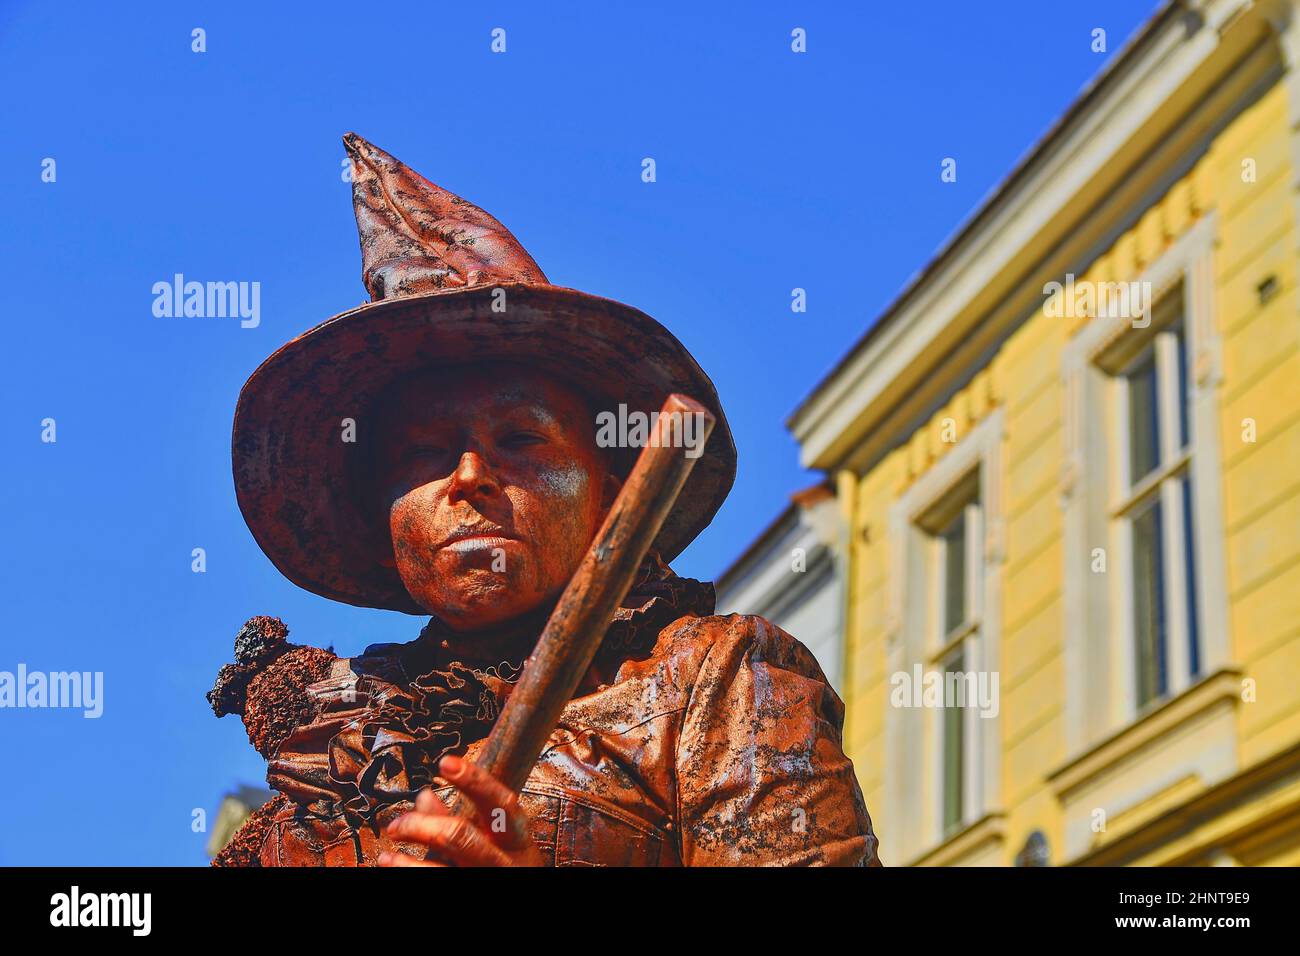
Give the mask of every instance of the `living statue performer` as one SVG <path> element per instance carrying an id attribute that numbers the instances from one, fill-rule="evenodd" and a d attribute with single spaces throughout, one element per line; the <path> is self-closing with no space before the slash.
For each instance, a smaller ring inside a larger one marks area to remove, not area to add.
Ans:
<path id="1" fill-rule="evenodd" d="M 761 616 L 715 616 L 713 585 L 675 576 L 668 564 L 710 521 L 734 482 L 736 451 L 714 387 L 681 343 L 657 322 L 629 306 L 552 284 L 510 232 L 488 213 L 431 183 L 355 134 L 348 134 L 354 201 L 370 303 L 328 320 L 283 346 L 254 372 L 240 394 L 233 428 L 233 468 L 239 506 L 259 546 L 289 581 L 333 600 L 429 617 L 411 643 L 375 645 L 355 659 L 288 642 L 286 626 L 271 616 L 248 620 L 208 697 L 216 714 L 239 713 L 278 794 L 250 817 L 214 862 L 215 866 L 632 865 L 879 865 L 876 837 L 842 740 L 843 705 L 807 648 Z M 638 451 L 598 439 L 596 420 L 604 412 L 654 412 L 674 391 L 693 397 L 715 416 L 717 424 L 520 793 L 506 787 L 475 761 L 544 624 L 599 529 Z M 476 813 L 449 812 L 456 794 Z"/>

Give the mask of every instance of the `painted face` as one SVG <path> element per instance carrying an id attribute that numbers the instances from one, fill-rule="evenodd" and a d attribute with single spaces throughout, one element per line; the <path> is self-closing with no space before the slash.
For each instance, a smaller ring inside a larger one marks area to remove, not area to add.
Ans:
<path id="1" fill-rule="evenodd" d="M 475 631 L 508 621 L 557 598 L 571 577 L 617 493 L 618 483 L 596 443 L 593 411 L 580 394 L 547 374 L 503 363 L 487 363 L 431 372 L 399 383 L 381 403 L 378 414 L 377 476 L 388 514 L 395 566 L 411 598 L 457 631 Z"/>

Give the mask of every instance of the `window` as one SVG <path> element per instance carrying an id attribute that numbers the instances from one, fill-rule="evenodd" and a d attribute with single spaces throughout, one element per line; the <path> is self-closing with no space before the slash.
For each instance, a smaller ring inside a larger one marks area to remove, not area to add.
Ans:
<path id="1" fill-rule="evenodd" d="M 1146 300 L 1155 304 L 1139 321 L 1101 315 L 1088 321 L 1074 334 L 1061 357 L 1065 407 L 1065 462 L 1060 485 L 1064 522 L 1065 725 L 1068 751 L 1075 758 L 1135 722 L 1159 701 L 1171 699 L 1230 665 L 1217 394 L 1221 384 L 1222 349 L 1214 318 L 1214 214 L 1210 212 L 1188 230 L 1136 279 L 1150 285 Z"/>
<path id="2" fill-rule="evenodd" d="M 980 538 L 979 469 L 968 473 L 934 506 L 917 521 L 918 531 L 929 552 L 927 572 L 927 618 L 932 622 L 927 639 L 927 670 L 943 674 L 945 688 L 965 686 L 968 663 L 976 658 L 967 648 L 979 638 L 979 595 L 982 584 L 982 560 L 978 548 Z M 975 717 L 973 702 L 952 700 L 945 697 L 940 732 L 939 789 L 941 793 L 940 830 L 946 836 L 962 827 L 970 801 L 965 795 L 965 750 L 969 734 L 966 724 Z"/>
<path id="3" fill-rule="evenodd" d="M 942 549 L 944 566 L 942 605 L 944 609 L 943 633 L 946 638 L 964 629 L 970 616 L 967 602 L 966 571 L 968 564 L 966 550 L 967 541 L 965 513 L 964 508 L 940 534 L 938 543 Z"/>
<path id="4" fill-rule="evenodd" d="M 890 679 L 918 689 L 907 703 L 892 704 L 886 711 L 886 759 L 890 768 L 882 814 L 890 816 L 898 860 L 916 862 L 924 859 L 1001 808 L 1001 728 L 999 693 L 1001 602 L 1000 585 L 1005 529 L 1001 504 L 1004 411 L 995 407 L 913 482 L 891 507 L 889 515 L 890 565 L 887 640 Z M 942 693 L 919 703 L 922 681 L 927 691 L 937 683 Z"/>
<path id="5" fill-rule="evenodd" d="M 1115 456 L 1114 501 L 1110 514 L 1118 529 L 1123 604 L 1128 610 L 1124 624 L 1132 654 L 1134 706 L 1138 711 L 1171 692 L 1173 666 L 1182 669 L 1180 685 L 1195 677 L 1199 666 L 1192 469 L 1193 447 L 1188 406 L 1187 351 L 1179 289 L 1164 302 L 1151 326 L 1155 334 L 1136 339 L 1137 354 L 1125 360 L 1113 378 L 1120 455 Z"/>
<path id="6" fill-rule="evenodd" d="M 1121 277 L 1149 284 L 1144 300 L 1155 304 L 1136 321 L 1106 316 L 1091 318 L 1075 330 L 1062 355 L 1066 455 L 1059 485 L 1064 516 L 1064 700 L 1065 760 L 1047 776 L 1062 806 L 1062 859 L 1074 859 L 1096 845 L 1095 808 L 1105 806 L 1112 819 L 1137 807 L 1156 806 L 1189 778 L 1211 787 L 1238 771 L 1237 729 L 1240 677 L 1232 659 L 1228 613 L 1220 434 L 1223 349 L 1214 311 L 1217 299 L 1214 256 L 1217 217 L 1211 209 L 1192 224 L 1139 275 Z"/>
<path id="7" fill-rule="evenodd" d="M 941 826 L 945 836 L 961 828 L 964 816 L 963 784 L 964 768 L 963 750 L 966 736 L 964 729 L 963 708 L 949 704 L 944 711 L 942 748 L 943 752 L 942 781 L 943 803 Z M 960 675 L 963 671 L 963 654 L 957 650 L 944 664 L 945 684 L 949 673 Z"/>

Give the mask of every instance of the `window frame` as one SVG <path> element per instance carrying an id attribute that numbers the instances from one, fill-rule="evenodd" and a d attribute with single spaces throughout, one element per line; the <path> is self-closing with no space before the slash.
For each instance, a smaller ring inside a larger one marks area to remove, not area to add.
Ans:
<path id="1" fill-rule="evenodd" d="M 1137 278 L 1151 284 L 1153 306 L 1146 324 L 1104 317 L 1088 319 L 1067 344 L 1061 363 L 1066 405 L 1065 460 L 1060 483 L 1061 503 L 1065 513 L 1065 642 L 1067 750 L 1072 756 L 1138 720 L 1144 713 L 1184 693 L 1200 679 L 1229 664 L 1217 391 L 1222 379 L 1222 351 L 1214 320 L 1213 243 L 1217 219 L 1212 211 L 1188 229 Z M 1138 707 L 1131 578 L 1131 524 L 1134 508 L 1154 494 L 1162 496 L 1164 581 L 1187 573 L 1167 558 L 1191 559 L 1198 647 L 1194 655 L 1184 637 L 1192 623 L 1184 612 L 1186 602 L 1168 601 L 1176 610 L 1167 640 L 1167 681 L 1165 693 Z M 1187 383 L 1187 446 L 1176 450 L 1170 445 L 1183 432 L 1169 375 L 1160 374 L 1160 352 L 1156 353 L 1162 461 L 1136 487 L 1128 487 L 1127 382 L 1120 377 L 1147 348 L 1164 351 L 1164 366 L 1170 367 L 1169 342 L 1158 336 L 1181 322 Z M 1193 546 L 1180 552 L 1177 545 L 1185 520 L 1181 499 L 1183 477 L 1192 497 Z M 1096 547 L 1107 549 L 1107 573 L 1094 571 Z M 1181 307 L 1171 311 L 1171 294 L 1179 294 Z"/>
<path id="2" fill-rule="evenodd" d="M 924 657 L 925 672 L 947 674 L 954 658 L 960 659 L 959 672 L 968 672 L 967 662 L 978 659 L 982 627 L 984 568 L 981 554 L 983 539 L 982 464 L 977 462 L 914 522 L 920 544 L 927 552 Z M 939 796 L 938 833 L 945 839 L 969 825 L 966 812 L 972 801 L 972 789 L 978 785 L 978 777 L 969 780 L 966 771 L 973 759 L 964 752 L 977 737 L 977 728 L 970 724 L 979 718 L 970 707 L 962 707 L 958 721 L 961 748 L 956 761 L 961 780 L 956 797 L 957 819 L 949 821 L 948 778 L 950 716 L 945 708 L 939 718 L 935 734 L 935 786 Z M 951 627 L 948 620 L 950 528 L 962 521 L 961 558 L 962 584 L 961 619 Z"/>
<path id="3" fill-rule="evenodd" d="M 1135 662 L 1132 683 L 1133 713 L 1142 713 L 1186 689 L 1198 676 L 1191 663 L 1201 658 L 1190 643 L 1199 637 L 1196 581 L 1187 577 L 1196 574 L 1195 543 L 1187 541 L 1185 493 L 1195 498 L 1193 479 L 1197 431 L 1190 409 L 1193 388 L 1180 380 L 1192 365 L 1186 359 L 1191 340 L 1187 333 L 1187 288 L 1180 280 L 1154 304 L 1150 328 L 1140 330 L 1139 351 L 1112 374 L 1109 389 L 1114 411 L 1111 425 L 1114 455 L 1109 513 L 1112 524 L 1120 613 L 1114 626 L 1122 631 L 1119 645 L 1135 657 L 1138 639 L 1136 622 L 1137 582 L 1134 570 L 1134 525 L 1137 518 L 1158 503 L 1161 579 L 1158 583 L 1165 617 L 1161 689 L 1144 699 Z M 1134 481 L 1131 464 L 1130 375 L 1150 355 L 1156 374 L 1157 461 L 1149 471 Z M 1193 561 L 1180 560 L 1190 554 Z"/>
<path id="4" fill-rule="evenodd" d="M 962 648 L 964 673 L 1000 672 L 1001 566 L 1005 557 L 1005 529 L 1001 500 L 1004 411 L 996 407 L 894 501 L 889 514 L 891 572 L 887 621 L 887 657 L 893 674 L 920 666 L 925 674 L 936 668 L 958 647 Z M 894 825 L 900 858 L 918 858 L 1001 809 L 1001 716 L 983 717 L 975 707 L 962 707 L 963 726 L 961 822 L 952 828 L 944 828 L 943 745 L 944 708 L 893 708 L 886 699 L 886 757 L 896 771 L 886 780 L 886 804 Z M 957 514 L 957 501 L 967 517 L 966 541 L 967 621 L 941 638 L 936 596 L 943 594 L 941 551 L 933 535 Z M 971 502 L 971 481 L 975 482 L 976 498 Z M 976 504 L 973 523 L 971 504 Z"/>

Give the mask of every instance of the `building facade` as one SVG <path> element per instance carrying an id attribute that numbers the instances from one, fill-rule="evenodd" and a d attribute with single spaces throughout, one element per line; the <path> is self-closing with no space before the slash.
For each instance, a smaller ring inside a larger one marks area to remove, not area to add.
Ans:
<path id="1" fill-rule="evenodd" d="M 1184 0 L 1163 6 L 789 420 L 805 465 L 831 475 L 845 528 L 844 659 L 838 687 L 847 704 L 846 740 L 890 865 L 1300 865 L 1300 232 L 1300 8 L 1295 0 Z"/>
<path id="2" fill-rule="evenodd" d="M 814 654 L 833 688 L 841 692 L 844 657 L 844 580 L 845 531 L 839 506 L 829 485 L 819 484 L 795 494 L 787 508 L 715 582 L 718 614 L 740 613 L 761 615 L 798 639 Z"/>

